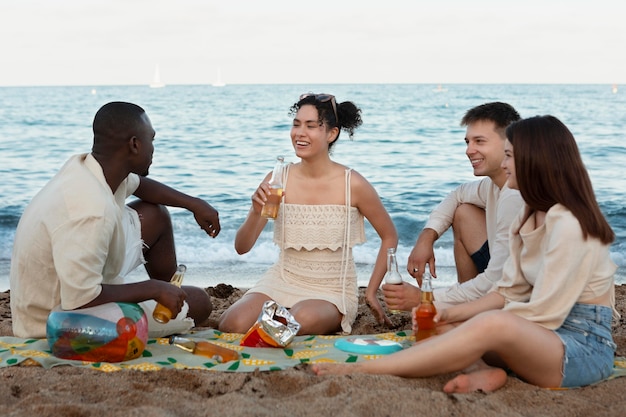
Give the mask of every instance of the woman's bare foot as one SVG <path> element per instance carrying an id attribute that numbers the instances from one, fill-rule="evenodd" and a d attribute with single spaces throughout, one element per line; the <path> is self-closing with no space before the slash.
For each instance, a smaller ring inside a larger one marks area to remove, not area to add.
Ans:
<path id="1" fill-rule="evenodd" d="M 497 390 L 505 384 L 507 380 L 507 374 L 503 369 L 490 367 L 488 368 L 484 368 L 465 374 L 461 374 L 451 380 L 444 386 L 443 391 L 447 393 L 467 393 L 479 391 L 490 392 Z"/>
<path id="2" fill-rule="evenodd" d="M 318 363 L 311 366 L 312 371 L 317 375 L 344 375 L 358 372 L 359 367 L 358 364 L 348 364 L 326 363 Z"/>

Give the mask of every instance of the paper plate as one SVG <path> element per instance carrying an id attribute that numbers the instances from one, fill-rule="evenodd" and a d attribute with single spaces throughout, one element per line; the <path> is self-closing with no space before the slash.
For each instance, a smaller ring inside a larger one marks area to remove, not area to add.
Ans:
<path id="1" fill-rule="evenodd" d="M 373 337 L 350 337 L 348 338 L 344 338 L 338 339 L 335 343 L 335 347 L 340 350 L 353 353 L 378 355 L 385 354 L 390 354 L 403 349 L 402 344 L 389 340 L 381 339 Z"/>

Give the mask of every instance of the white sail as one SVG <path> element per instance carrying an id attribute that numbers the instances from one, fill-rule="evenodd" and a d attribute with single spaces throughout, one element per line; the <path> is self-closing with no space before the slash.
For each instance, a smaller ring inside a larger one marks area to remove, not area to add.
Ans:
<path id="1" fill-rule="evenodd" d="M 217 77 L 215 82 L 211 84 L 213 85 L 211 86 L 217 87 L 221 87 L 225 86 L 225 84 L 222 80 L 221 75 L 221 70 L 222 69 L 218 68 L 217 73 Z"/>
<path id="2" fill-rule="evenodd" d="M 160 70 L 158 65 L 156 65 L 153 80 L 151 84 L 149 86 L 152 88 L 160 88 L 165 86 L 165 84 L 161 81 L 160 76 Z"/>

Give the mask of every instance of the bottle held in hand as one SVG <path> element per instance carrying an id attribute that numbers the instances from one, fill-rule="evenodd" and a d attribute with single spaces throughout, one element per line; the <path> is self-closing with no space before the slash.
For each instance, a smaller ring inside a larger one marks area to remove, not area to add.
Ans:
<path id="1" fill-rule="evenodd" d="M 269 182 L 270 188 L 270 194 L 267 198 L 267 200 L 261 211 L 261 216 L 268 219 L 276 219 L 283 193 L 283 181 L 284 159 L 282 156 L 278 156 Z"/>
<path id="2" fill-rule="evenodd" d="M 388 248 L 387 253 L 387 271 L 384 277 L 384 282 L 387 284 L 393 284 L 395 285 L 402 284 L 403 280 L 399 272 L 398 267 L 396 253 L 396 248 Z M 401 312 L 400 310 L 388 310 L 392 314 L 397 314 Z"/>
<path id="3" fill-rule="evenodd" d="M 422 278 L 421 295 L 420 303 L 415 312 L 415 320 L 417 323 L 418 330 L 416 336 L 415 334 L 416 341 L 420 341 L 436 334 L 436 326 L 433 320 L 437 312 L 434 303 L 434 297 L 431 282 L 432 277 L 431 277 L 427 264 Z"/>
<path id="4" fill-rule="evenodd" d="M 168 308 L 164 306 L 161 303 L 157 303 L 153 312 L 153 317 L 156 322 L 163 324 L 168 323 L 172 317 L 172 312 Z M 177 270 L 170 280 L 170 284 L 174 285 L 180 288 L 182 284 L 183 278 L 186 271 L 186 266 L 182 264 L 178 266 Z"/>

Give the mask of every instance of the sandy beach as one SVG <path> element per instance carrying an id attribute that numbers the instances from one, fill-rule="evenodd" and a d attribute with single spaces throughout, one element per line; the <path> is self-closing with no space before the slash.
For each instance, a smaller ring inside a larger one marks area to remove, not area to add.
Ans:
<path id="1" fill-rule="evenodd" d="M 246 373 L 219 373 L 191 370 L 170 370 L 154 372 L 128 371 L 106 373 L 71 367 L 57 367 L 47 370 L 39 367 L 17 366 L 0 369 L 0 415 L 7 416 L 151 416 L 328 416 L 399 416 L 408 415 L 449 416 L 454 415 L 507 416 L 619 416 L 626 410 L 626 378 L 620 378 L 587 387 L 570 390 L 549 390 L 537 388 L 511 376 L 503 388 L 493 393 L 445 394 L 441 391 L 443 385 L 452 375 L 418 379 L 404 379 L 399 377 L 362 375 L 317 377 L 304 365 L 284 371 Z M 222 284 L 206 289 L 212 296 L 215 311 L 202 327 L 214 327 L 221 312 L 242 294 L 242 290 Z M 617 306 L 623 318 L 613 326 L 618 356 L 626 356 L 626 286 L 616 286 Z M 391 329 L 377 324 L 363 303 L 363 289 L 361 289 L 361 304 L 354 328 L 354 334 L 383 333 Z M 8 291 L 0 294 L 0 336 L 12 336 Z M 395 326 L 392 330 L 411 329 L 408 313 L 393 316 Z"/>

